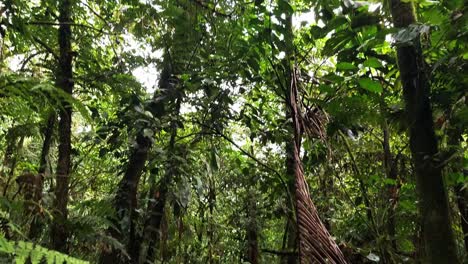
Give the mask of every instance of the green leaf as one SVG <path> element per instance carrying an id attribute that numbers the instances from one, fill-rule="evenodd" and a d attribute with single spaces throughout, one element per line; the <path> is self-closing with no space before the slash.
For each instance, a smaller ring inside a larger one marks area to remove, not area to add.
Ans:
<path id="1" fill-rule="evenodd" d="M 316 39 L 320 39 L 326 36 L 327 32 L 327 31 L 315 25 L 311 27 L 310 32 L 313 38 Z"/>
<path id="2" fill-rule="evenodd" d="M 282 13 L 284 12 L 286 14 L 292 14 L 294 11 L 292 7 L 288 1 L 284 0 L 280 0 L 279 2 L 278 0 L 278 7 L 280 12 Z"/>
<path id="3" fill-rule="evenodd" d="M 382 68 L 383 66 L 381 62 L 377 58 L 371 57 L 367 59 L 363 64 L 365 67 L 376 68 Z"/>
<path id="4" fill-rule="evenodd" d="M 322 51 L 323 55 L 327 56 L 331 56 L 334 55 L 346 46 L 347 43 L 354 37 L 354 33 L 352 31 L 348 30 L 342 30 L 334 35 L 326 41 L 325 46 Z"/>
<path id="5" fill-rule="evenodd" d="M 4 238 L 3 234 L 0 234 L 0 252 L 7 253 L 13 253 L 15 250 L 12 244 L 5 238 Z"/>
<path id="6" fill-rule="evenodd" d="M 358 68 L 353 64 L 348 62 L 341 62 L 337 64 L 336 67 L 339 70 L 344 70 L 342 71 L 350 70 L 354 70 Z"/>
<path id="7" fill-rule="evenodd" d="M 364 89 L 365 89 L 371 92 L 377 93 L 381 93 L 383 89 L 380 83 L 372 80 L 369 78 L 363 78 L 358 81 L 360 86 Z"/>
<path id="8" fill-rule="evenodd" d="M 468 60 L 468 52 L 465 52 L 462 57 L 464 58 L 462 59 Z"/>
<path id="9" fill-rule="evenodd" d="M 326 93 L 330 93 L 334 91 L 334 89 L 329 85 L 324 84 L 320 84 L 319 86 L 319 90 L 322 92 Z"/>

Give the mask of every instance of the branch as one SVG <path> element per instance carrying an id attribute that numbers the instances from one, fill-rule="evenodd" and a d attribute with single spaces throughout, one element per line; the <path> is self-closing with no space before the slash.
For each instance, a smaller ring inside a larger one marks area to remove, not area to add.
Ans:
<path id="1" fill-rule="evenodd" d="M 20 71 L 24 71 L 26 67 L 27 64 L 35 57 L 39 55 L 44 53 L 44 51 L 40 51 L 35 53 L 34 53 L 29 56 L 24 60 L 23 59 L 22 65 L 20 69 Z"/>
<path id="2" fill-rule="evenodd" d="M 110 27 L 109 22 L 99 14 L 95 11 L 94 10 L 94 9 L 85 2 L 82 1 L 81 4 L 82 4 L 90 10 L 94 15 L 100 19 L 105 23 L 106 23 L 106 25 Z"/>
<path id="3" fill-rule="evenodd" d="M 55 59 L 58 60 L 59 60 L 59 56 L 55 53 L 53 49 L 47 45 L 47 44 L 37 37 L 35 36 L 33 36 L 33 40 L 39 44 L 51 54 L 52 54 Z"/>
<path id="4" fill-rule="evenodd" d="M 33 35 L 32 38 L 33 40 L 39 44 L 51 54 L 52 54 L 57 61 L 59 59 L 59 57 L 54 51 L 51 47 L 50 47 L 44 42 L 39 38 L 38 37 Z M 21 32 L 17 25 L 11 24 L 7 24 L 6 26 L 10 27 L 20 32 Z"/>
<path id="5" fill-rule="evenodd" d="M 364 201 L 366 207 L 367 215 L 368 219 L 373 226 L 375 232 L 377 229 L 377 225 L 374 218 L 371 208 L 370 200 L 368 195 L 367 190 L 363 181 L 361 171 L 360 171 L 350 145 L 346 137 L 342 131 L 338 130 L 339 135 L 342 137 L 345 147 L 350 157 L 352 165 L 353 170 L 358 181 L 359 189 L 361 190 Z"/>

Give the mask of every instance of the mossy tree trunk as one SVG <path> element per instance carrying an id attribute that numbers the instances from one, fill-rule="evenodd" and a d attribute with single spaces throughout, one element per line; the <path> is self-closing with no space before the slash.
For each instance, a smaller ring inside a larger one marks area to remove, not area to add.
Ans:
<path id="1" fill-rule="evenodd" d="M 69 197 L 69 186 L 71 162 L 71 135 L 72 113 L 72 107 L 67 101 L 63 100 L 61 109 L 59 115 L 60 119 L 59 124 L 59 135 L 58 158 L 56 174 L 56 184 L 54 206 L 54 220 L 51 227 L 51 245 L 52 249 L 68 254 L 68 231 L 66 225 L 68 214 L 67 208 Z M 72 0 L 61 0 L 59 3 L 59 24 L 58 38 L 60 53 L 58 67 L 56 71 L 56 85 L 66 93 L 72 95 L 74 83 L 73 81 L 72 58 L 73 60 L 71 22 Z"/>
<path id="2" fill-rule="evenodd" d="M 409 127 L 410 147 L 415 168 L 416 186 L 419 197 L 419 207 L 422 219 L 422 238 L 424 245 L 425 258 L 424 263 L 458 263 L 456 248 L 449 215 L 447 195 L 442 176 L 442 169 L 436 160 L 436 156 L 439 152 L 433 124 L 431 105 L 429 97 L 430 93 L 430 88 L 419 39 L 419 37 L 412 40 L 411 44 L 397 46 L 397 56 L 406 107 L 407 119 Z M 396 0 L 391 0 L 390 3 L 394 26 L 399 29 L 404 29 L 415 23 L 416 19 L 412 2 Z"/>
<path id="3" fill-rule="evenodd" d="M 52 143 L 53 135 L 56 122 L 56 114 L 52 111 L 49 115 L 46 123 L 43 128 L 43 134 L 44 138 L 40 156 L 40 161 L 38 173 L 40 174 L 39 181 L 36 187 L 35 185 L 34 200 L 35 205 L 34 208 L 30 213 L 33 218 L 30 227 L 28 237 L 32 240 L 36 239 L 41 235 L 43 225 L 43 221 L 39 215 L 40 211 L 39 205 L 42 199 L 42 195 L 44 182 L 44 178 L 47 171 L 48 158 L 50 150 Z"/>

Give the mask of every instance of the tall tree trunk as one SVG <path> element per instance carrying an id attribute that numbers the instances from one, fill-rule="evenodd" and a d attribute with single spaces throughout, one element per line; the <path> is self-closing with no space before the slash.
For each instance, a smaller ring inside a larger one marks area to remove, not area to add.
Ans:
<path id="1" fill-rule="evenodd" d="M 257 205 L 256 185 L 249 185 L 247 191 L 246 204 L 247 228 L 246 226 L 247 247 L 247 251 L 246 260 L 253 264 L 258 264 L 260 261 L 260 255 L 258 239 L 257 210 L 258 212 Z M 244 175 L 253 182 L 256 182 L 255 178 L 255 174 L 254 167 L 250 165 L 250 169 L 248 175 Z M 254 136 L 252 133 L 250 137 L 251 144 L 250 149 L 251 156 L 255 156 L 254 149 Z"/>
<path id="2" fill-rule="evenodd" d="M 464 240 L 465 252 L 468 253 L 468 191 L 463 184 L 458 184 L 455 188 L 455 192 L 457 199 L 457 203 L 460 213 L 460 218 L 461 224 Z M 467 174 L 465 170 L 464 175 L 466 179 Z"/>
<path id="3" fill-rule="evenodd" d="M 171 133 L 169 145 L 167 152 L 169 153 L 169 159 L 167 162 L 165 174 L 158 187 L 154 186 L 151 191 L 152 196 L 148 204 L 148 210 L 149 216 L 145 224 L 144 238 L 141 241 L 148 241 L 148 248 L 147 253 L 143 262 L 147 261 L 151 263 L 155 260 L 156 247 L 158 244 L 160 237 L 161 224 L 165 211 L 165 205 L 167 196 L 168 188 L 177 173 L 177 162 L 172 155 L 176 155 L 175 143 L 177 135 L 177 117 L 171 121 Z M 180 99 L 176 99 L 176 107 L 174 115 L 178 117 L 180 109 Z"/>
<path id="4" fill-rule="evenodd" d="M 385 204 L 389 203 L 388 218 L 387 227 L 387 231 L 391 241 L 391 245 L 393 250 L 397 251 L 396 236 L 396 222 L 395 211 L 397 206 L 398 198 L 399 184 L 397 183 L 398 169 L 398 155 L 396 158 L 392 153 L 390 142 L 390 132 L 386 118 L 383 94 L 382 96 L 380 106 L 381 116 L 382 120 L 381 123 L 381 127 L 383 135 L 383 140 L 382 144 L 384 157 L 383 162 L 386 178 L 392 180 L 392 184 L 388 186 Z M 389 258 L 390 256 L 385 257 Z"/>
<path id="5" fill-rule="evenodd" d="M 422 233 L 426 258 L 425 263 L 458 263 L 457 253 L 449 216 L 449 211 L 446 191 L 442 177 L 442 169 L 435 159 L 438 152 L 438 147 L 433 124 L 431 105 L 429 99 L 430 89 L 424 66 L 424 61 L 418 36 L 411 44 L 397 47 L 397 56 L 404 96 L 409 127 L 410 147 L 415 168 L 416 184 L 420 201 L 419 206 L 422 219 Z M 395 28 L 405 29 L 416 21 L 412 2 L 396 0 L 390 0 L 390 6 Z"/>
<path id="6" fill-rule="evenodd" d="M 282 64 L 284 75 L 284 80 L 280 88 L 284 90 L 287 99 L 291 82 L 291 60 L 294 50 L 293 43 L 292 14 L 287 14 L 285 21 L 286 32 L 284 40 L 286 47 L 286 57 L 283 59 Z M 292 132 L 287 138 L 285 146 L 286 160 L 285 159 L 286 173 L 286 179 L 290 195 L 295 189 L 295 177 L 294 144 L 293 130 L 290 127 L 288 130 Z M 288 212 L 286 214 L 287 219 L 286 226 L 286 236 L 287 249 L 295 252 L 297 249 L 297 230 L 295 221 L 295 205 L 293 201 L 289 201 L 290 197 L 287 197 Z M 287 255 L 282 257 L 282 263 L 292 264 L 297 263 L 297 255 L 291 254 L 293 255 Z M 287 102 L 285 102 L 286 115 L 286 119 L 291 119 L 292 115 Z M 285 248 L 283 244 L 283 251 Z"/>
<path id="7" fill-rule="evenodd" d="M 133 243 L 128 237 L 135 235 L 130 233 L 132 232 L 129 227 L 133 225 L 134 211 L 137 207 L 137 192 L 139 181 L 147 160 L 149 150 L 151 146 L 151 139 L 144 136 L 141 131 L 141 134 L 137 135 L 136 141 L 137 145 L 133 149 L 127 168 L 118 188 L 114 202 L 114 207 L 117 214 L 117 218 L 114 224 L 119 229 L 117 230 L 112 227 L 109 228 L 109 233 L 112 237 L 122 243 L 127 238 L 129 243 Z M 102 252 L 100 263 L 106 264 L 107 263 L 131 263 L 120 251 L 119 249 L 113 248 L 108 251 Z M 127 217 L 129 222 L 125 223 L 126 228 L 122 226 L 122 221 Z"/>
<path id="8" fill-rule="evenodd" d="M 19 127 L 15 127 L 8 131 L 7 138 L 8 142 L 7 143 L 7 148 L 5 152 L 5 157 L 3 162 L 4 168 L 4 172 L 6 175 L 6 181 L 3 192 L 3 196 L 7 198 L 8 191 L 11 181 L 14 177 L 15 172 L 18 161 L 18 158 L 21 152 L 23 146 L 24 140 L 24 135 L 18 136 L 16 131 Z"/>
<path id="9" fill-rule="evenodd" d="M 148 241 L 147 250 L 145 255 L 141 255 L 145 258 L 144 259 L 143 263 L 151 263 L 155 260 L 156 256 L 156 248 L 160 239 L 161 224 L 164 216 L 165 210 L 164 211 L 167 195 L 167 184 L 163 180 L 158 187 L 155 186 L 151 191 L 152 196 L 151 198 L 153 201 L 148 202 L 148 207 L 149 217 L 145 223 L 145 229 L 143 241 Z"/>
<path id="10" fill-rule="evenodd" d="M 69 197 L 69 183 L 71 163 L 71 135 L 72 113 L 72 107 L 67 101 L 63 100 L 59 115 L 60 119 L 59 124 L 59 135 L 58 158 L 56 174 L 56 184 L 54 206 L 54 218 L 51 228 L 51 245 L 52 249 L 68 254 L 68 231 L 66 225 L 68 214 L 67 208 Z M 58 39 L 60 50 L 59 63 L 56 72 L 56 85 L 66 93 L 72 95 L 74 83 L 73 80 L 72 59 L 73 59 L 71 43 L 72 40 L 71 23 L 72 0 L 61 0 L 59 3 L 59 22 Z"/>
<path id="11" fill-rule="evenodd" d="M 14 132 L 15 131 L 14 126 L 9 128 L 6 134 L 6 146 L 3 160 L 2 165 L 2 172 L 1 170 L 2 176 L 3 192 L 3 194 L 4 198 L 7 192 L 8 188 L 8 186 L 10 181 L 9 176 L 9 171 L 10 171 L 12 166 L 11 166 L 14 155 L 15 148 L 17 145 L 17 137 Z"/>
<path id="12" fill-rule="evenodd" d="M 301 138 L 300 118 L 301 114 L 297 104 L 297 87 L 296 78 L 292 77 L 290 93 L 288 97 L 290 109 L 293 121 L 294 135 L 294 156 L 295 184 L 296 212 L 298 236 L 299 260 L 300 263 L 333 263 L 342 264 L 347 263 L 341 251 L 336 243 L 326 229 L 319 217 L 315 206 L 310 197 L 309 188 L 304 176 L 304 173 L 300 156 Z"/>
<path id="13" fill-rule="evenodd" d="M 288 150 L 288 155 L 292 155 L 292 162 L 287 169 L 292 171 L 294 176 L 295 189 L 296 224 L 297 226 L 297 243 L 299 254 L 299 263 L 347 263 L 343 255 L 339 248 L 326 229 L 319 217 L 315 206 L 310 197 L 308 184 L 305 179 L 300 153 L 302 132 L 301 125 L 300 109 L 297 104 L 298 100 L 298 86 L 294 64 L 291 62 L 294 56 L 292 18 L 292 13 L 287 11 L 284 23 L 287 31 L 285 34 L 284 40 L 286 47 L 286 56 L 283 62 L 284 72 L 286 73 L 283 87 L 285 90 L 286 106 L 288 115 L 292 120 L 292 124 L 293 138 L 292 142 L 286 142 L 293 148 Z"/>
<path id="14" fill-rule="evenodd" d="M 101 252 L 100 263 L 106 264 L 109 263 L 125 263 L 138 262 L 139 250 L 139 246 L 133 241 L 137 238 L 135 232 L 135 209 L 137 209 L 137 194 L 139 182 L 145 166 L 152 143 L 151 139 L 145 136 L 142 129 L 138 134 L 136 138 L 136 146 L 132 151 L 126 170 L 123 177 L 120 182 L 114 201 L 114 208 L 117 214 L 116 220 L 114 224 L 118 229 L 110 227 L 107 232 L 114 238 L 119 241 L 129 240 L 126 246 L 129 255 L 131 259 L 126 258 L 119 249 L 114 248 Z M 168 92 L 175 85 L 170 82 L 172 74 L 172 68 L 169 61 L 165 58 L 164 61 L 164 67 L 160 75 L 159 86 L 160 90 Z M 159 118 L 164 115 L 164 106 L 163 104 L 166 100 L 156 102 L 154 107 L 159 110 L 152 115 Z M 122 227 L 122 222 L 126 217 L 129 221 Z"/>
<path id="15" fill-rule="evenodd" d="M 33 216 L 28 236 L 30 240 L 35 240 L 40 236 L 43 225 L 42 219 L 39 215 L 40 209 L 38 206 L 42 200 L 43 184 L 44 178 L 47 171 L 48 157 L 49 154 L 53 136 L 53 133 L 56 121 L 56 116 L 55 112 L 51 112 L 48 117 L 47 121 L 43 130 L 44 137 L 43 144 L 40 156 L 40 161 L 39 168 L 38 172 L 40 176 L 39 178 L 40 180 L 35 187 L 34 198 L 35 205 L 33 210 L 28 214 Z"/>
<path id="16" fill-rule="evenodd" d="M 457 156 L 452 161 L 451 171 L 457 173 L 462 173 L 464 177 L 468 176 L 468 170 L 464 168 L 463 154 L 457 154 L 457 150 L 461 149 L 462 139 L 463 132 L 467 129 L 463 127 L 455 127 L 451 126 L 448 130 L 447 135 L 449 148 L 453 150 L 449 151 L 447 156 L 452 157 L 453 155 Z M 464 241 L 465 249 L 466 253 L 468 253 L 468 191 L 464 183 L 459 183 L 454 186 L 454 192 L 456 196 L 456 200 L 460 215 L 460 224 L 462 229 Z"/>
<path id="17" fill-rule="evenodd" d="M 256 218 L 257 211 L 257 207 L 256 205 L 257 201 L 256 196 L 254 190 L 249 190 L 247 200 L 248 198 L 247 205 L 247 217 L 248 221 L 247 226 L 247 245 L 248 243 L 247 252 L 247 260 L 252 264 L 256 264 L 260 263 L 260 259 L 258 242 L 257 217 Z"/>
<path id="18" fill-rule="evenodd" d="M 297 251 L 297 230 L 295 221 L 294 204 L 290 201 L 288 196 L 287 198 L 287 208 L 286 217 L 285 240 L 283 244 L 283 250 L 288 250 L 293 252 Z M 286 159 L 285 163 L 286 167 L 286 172 L 287 186 L 290 193 L 295 189 L 295 185 L 294 158 L 294 141 L 293 137 L 287 138 L 290 142 L 286 144 Z M 297 263 L 297 255 L 292 254 L 290 255 L 283 255 L 281 263 L 288 264 L 292 264 Z M 290 118 L 290 114 L 288 112 L 287 116 Z"/>

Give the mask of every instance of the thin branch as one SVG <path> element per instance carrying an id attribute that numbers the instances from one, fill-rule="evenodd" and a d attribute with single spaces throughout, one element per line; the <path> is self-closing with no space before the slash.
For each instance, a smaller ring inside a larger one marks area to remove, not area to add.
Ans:
<path id="1" fill-rule="evenodd" d="M 23 59 L 22 65 L 20 69 L 20 71 L 24 71 L 27 64 L 35 57 L 39 55 L 44 53 L 44 51 L 41 51 L 34 53 L 29 56 L 24 60 Z"/>
<path id="2" fill-rule="evenodd" d="M 85 2 L 82 1 L 81 4 L 82 4 L 90 10 L 94 15 L 100 19 L 109 27 L 110 27 L 110 25 L 108 21 L 95 11 L 94 10 L 94 9 Z"/>
<path id="3" fill-rule="evenodd" d="M 182 136 L 179 136 L 176 140 L 176 142 L 178 142 L 190 137 L 194 136 L 209 135 L 213 135 L 215 134 L 211 133 L 200 131 L 202 132 L 197 132 Z"/>
<path id="4" fill-rule="evenodd" d="M 35 36 L 33 36 L 33 40 L 39 44 L 51 54 L 52 54 L 55 59 L 58 60 L 59 60 L 59 56 L 55 53 L 55 51 L 44 42 L 42 40 Z"/>
<path id="5" fill-rule="evenodd" d="M 342 131 L 338 130 L 339 135 L 342 137 L 345 147 L 350 157 L 352 163 L 352 167 L 359 184 L 358 184 L 363 196 L 367 211 L 367 215 L 370 221 L 374 228 L 375 232 L 378 232 L 377 226 L 371 208 L 369 196 L 365 187 L 365 185 L 362 179 L 362 175 L 360 171 L 350 145 L 346 137 Z"/>
<path id="6" fill-rule="evenodd" d="M 283 80 L 282 79 L 279 74 L 271 58 L 267 57 L 268 60 L 272 68 L 273 69 L 276 76 L 281 89 L 282 89 L 285 94 L 287 91 L 286 87 L 284 85 L 281 80 Z M 282 98 L 284 100 L 286 100 L 286 98 L 280 94 L 277 95 Z"/>

